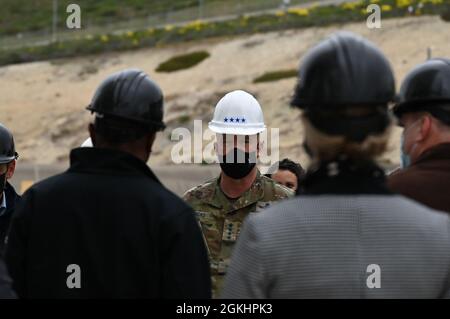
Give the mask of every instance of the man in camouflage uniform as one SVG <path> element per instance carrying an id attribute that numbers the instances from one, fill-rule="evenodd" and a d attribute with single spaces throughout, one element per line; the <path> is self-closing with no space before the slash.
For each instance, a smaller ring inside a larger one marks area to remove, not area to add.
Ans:
<path id="1" fill-rule="evenodd" d="M 213 120 L 209 124 L 209 128 L 217 134 L 216 150 L 219 158 L 222 171 L 220 176 L 190 190 L 185 193 L 184 198 L 195 210 L 207 245 L 211 268 L 213 296 L 218 298 L 233 249 L 241 228 L 242 223 L 248 214 L 260 211 L 274 202 L 295 195 L 290 189 L 261 174 L 256 166 L 256 158 L 259 153 L 259 133 L 265 129 L 261 107 L 254 97 L 243 91 L 234 91 L 224 96 L 219 102 L 216 107 Z M 255 140 L 254 146 L 249 142 Z M 238 159 L 244 159 L 243 163 Z"/>

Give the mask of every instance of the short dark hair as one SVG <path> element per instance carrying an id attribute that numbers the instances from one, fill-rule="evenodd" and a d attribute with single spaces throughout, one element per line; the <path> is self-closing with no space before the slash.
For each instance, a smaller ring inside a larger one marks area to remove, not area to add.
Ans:
<path id="1" fill-rule="evenodd" d="M 300 184 L 304 177 L 305 177 L 306 173 L 301 164 L 295 162 L 287 158 L 280 160 L 279 162 L 274 164 L 270 169 L 269 167 L 269 174 L 266 174 L 266 176 L 271 177 L 273 173 L 275 173 L 272 168 L 274 168 L 278 166 L 278 170 L 287 170 L 293 173 L 297 178 L 297 193 L 299 193 L 300 188 Z"/>
<path id="2" fill-rule="evenodd" d="M 291 172 L 297 176 L 298 182 L 304 177 L 305 173 L 305 171 L 301 165 L 301 164 L 295 162 L 287 158 L 285 158 L 278 163 L 278 169 L 281 170 L 287 170 Z"/>
<path id="3" fill-rule="evenodd" d="M 150 133 L 156 132 L 156 129 L 135 121 L 127 120 L 120 118 L 111 116 L 107 116 L 99 117 L 97 116 L 94 123 L 95 131 L 105 142 L 112 144 L 120 144 L 133 142 L 141 138 Z"/>

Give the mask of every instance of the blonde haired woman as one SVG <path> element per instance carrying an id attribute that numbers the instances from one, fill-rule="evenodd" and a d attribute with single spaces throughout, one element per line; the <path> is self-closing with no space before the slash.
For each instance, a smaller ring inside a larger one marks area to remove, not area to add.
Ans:
<path id="1" fill-rule="evenodd" d="M 303 110 L 302 119 L 305 129 L 305 145 L 313 160 L 303 184 L 305 194 L 276 205 L 256 216 L 250 216 L 245 223 L 237 243 L 225 284 L 223 297 L 228 298 L 428 298 L 449 297 L 450 245 L 450 225 L 448 215 L 432 210 L 404 197 L 390 193 L 385 186 L 384 171 L 375 163 L 375 158 L 383 152 L 386 146 L 391 124 L 388 106 L 395 96 L 395 85 L 391 67 L 382 53 L 369 41 L 348 33 L 338 33 L 325 40 L 307 54 L 300 69 L 299 81 L 292 104 Z"/>

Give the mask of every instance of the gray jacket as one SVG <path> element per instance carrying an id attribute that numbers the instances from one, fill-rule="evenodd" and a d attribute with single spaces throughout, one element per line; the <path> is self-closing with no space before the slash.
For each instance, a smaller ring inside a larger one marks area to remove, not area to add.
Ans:
<path id="1" fill-rule="evenodd" d="M 450 226 L 449 215 L 432 210 L 413 201 L 400 196 L 374 195 L 323 195 L 299 197 L 277 204 L 263 212 L 250 216 L 245 222 L 233 254 L 222 297 L 227 298 L 431 298 L 450 297 Z"/>

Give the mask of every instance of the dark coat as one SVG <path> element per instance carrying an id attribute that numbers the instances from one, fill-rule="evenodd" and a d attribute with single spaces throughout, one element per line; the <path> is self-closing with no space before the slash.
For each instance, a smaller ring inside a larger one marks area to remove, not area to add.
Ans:
<path id="1" fill-rule="evenodd" d="M 443 211 L 450 212 L 450 198 L 449 194 L 450 184 L 450 143 L 444 143 L 436 146 L 430 149 L 420 156 L 417 161 L 410 166 L 404 169 L 396 171 L 388 177 L 388 186 L 392 191 L 406 196 L 434 209 Z"/>
<path id="2" fill-rule="evenodd" d="M 0 216 L 0 256 L 3 255 L 5 247 L 5 243 L 7 240 L 7 236 L 11 221 L 14 212 L 17 205 L 21 198 L 15 191 L 13 187 L 7 182 L 4 190 L 6 198 L 6 208 L 5 213 Z"/>
<path id="3" fill-rule="evenodd" d="M 211 290 L 207 254 L 198 224 L 191 208 L 171 192 L 164 188 L 146 164 L 128 153 L 98 148 L 78 148 L 71 151 L 71 166 L 65 173 L 52 177 L 34 185 L 25 193 L 13 219 L 6 254 L 6 259 L 15 289 L 20 297 L 88 298 L 92 297 L 109 298 L 209 298 Z M 81 288 L 72 288 L 77 278 L 81 278 Z M 78 273 L 82 276 L 74 277 Z"/>
<path id="4" fill-rule="evenodd" d="M 0 257 L 0 299 L 12 299 L 16 297 L 13 291 L 12 290 L 11 284 L 11 280 L 8 275 L 6 267 L 2 259 Z"/>

